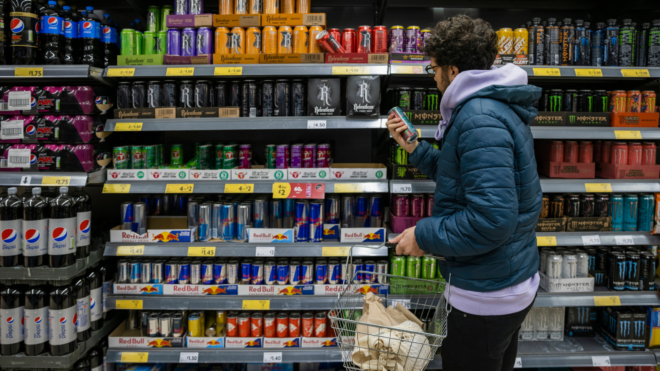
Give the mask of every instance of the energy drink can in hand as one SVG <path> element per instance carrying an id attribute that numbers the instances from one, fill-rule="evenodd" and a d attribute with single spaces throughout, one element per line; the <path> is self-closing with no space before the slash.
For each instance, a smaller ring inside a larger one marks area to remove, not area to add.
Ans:
<path id="1" fill-rule="evenodd" d="M 400 107 L 393 107 L 388 113 L 388 115 L 393 113 L 395 117 L 400 119 L 407 127 L 407 129 L 400 133 L 407 143 L 411 143 L 418 139 L 419 135 L 418 133 L 406 115 Z"/>

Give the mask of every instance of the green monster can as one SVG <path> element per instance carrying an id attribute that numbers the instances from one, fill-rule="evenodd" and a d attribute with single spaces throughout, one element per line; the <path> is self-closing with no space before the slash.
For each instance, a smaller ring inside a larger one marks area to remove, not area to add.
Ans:
<path id="1" fill-rule="evenodd" d="M 166 31 L 168 28 L 166 24 L 166 20 L 168 15 L 172 14 L 173 10 L 173 7 L 169 5 L 164 5 L 161 9 L 161 17 L 160 19 L 161 23 L 160 27 L 160 31 Z"/>
<path id="2" fill-rule="evenodd" d="M 421 278 L 432 280 L 436 278 L 436 272 L 437 268 L 436 266 L 437 262 L 435 258 L 429 254 L 427 254 L 422 258 L 421 271 Z"/>
<path id="3" fill-rule="evenodd" d="M 429 110 L 437 111 L 441 108 L 439 108 L 440 98 L 439 89 L 435 88 L 428 88 L 427 91 L 424 104 L 424 109 Z"/>
<path id="4" fill-rule="evenodd" d="M 149 55 L 157 54 L 156 45 L 157 40 L 156 39 L 156 32 L 152 31 L 145 31 L 143 37 L 143 47 L 144 53 L 142 54 Z"/>
<path id="5" fill-rule="evenodd" d="M 171 147 L 171 156 L 170 165 L 173 166 L 182 166 L 183 164 L 183 150 L 181 144 L 172 144 Z"/>
<path id="6" fill-rule="evenodd" d="M 136 55 L 136 35 L 135 37 L 136 32 L 135 30 L 126 28 L 122 30 L 120 35 L 121 41 L 120 55 Z"/>
<path id="7" fill-rule="evenodd" d="M 199 169 L 204 170 L 211 169 L 215 162 L 214 161 L 213 154 L 214 148 L 212 144 L 204 144 L 199 146 L 199 155 L 198 159 Z"/>
<path id="8" fill-rule="evenodd" d="M 419 257 L 407 256 L 406 259 L 406 276 L 410 278 L 420 278 L 421 274 L 421 258 Z"/>
<path id="9" fill-rule="evenodd" d="M 115 169 L 129 169 L 130 162 L 129 159 L 129 154 L 128 147 L 123 146 L 119 147 L 113 147 L 113 157 L 114 165 Z"/>
<path id="10" fill-rule="evenodd" d="M 215 147 L 215 156 L 214 169 L 223 169 L 224 151 L 224 145 L 222 144 L 216 144 Z"/>
<path id="11" fill-rule="evenodd" d="M 276 145 L 272 144 L 268 144 L 265 148 L 265 160 L 266 158 L 265 164 L 267 169 L 275 169 L 276 167 Z"/>
<path id="12" fill-rule="evenodd" d="M 431 146 L 436 149 L 440 150 L 440 147 L 438 142 L 434 140 L 434 141 L 431 142 Z"/>
<path id="13" fill-rule="evenodd" d="M 145 157 L 145 165 L 147 169 L 150 169 L 155 167 L 159 165 L 157 161 L 158 157 L 158 147 L 156 146 L 146 146 L 144 147 Z"/>
<path id="14" fill-rule="evenodd" d="M 403 256 L 393 256 L 391 260 L 391 274 L 393 275 L 405 277 L 406 275 L 406 258 Z"/>
<path id="15" fill-rule="evenodd" d="M 225 146 L 224 145 L 223 153 L 224 151 L 223 169 L 231 169 L 235 167 L 236 166 L 237 158 L 237 145 L 235 144 L 230 144 Z"/>
<path id="16" fill-rule="evenodd" d="M 408 165 L 408 152 L 399 145 L 400 144 L 395 143 L 392 147 L 392 156 L 391 160 L 394 164 L 403 165 Z"/>
<path id="17" fill-rule="evenodd" d="M 158 148 L 158 157 L 157 159 L 158 165 L 164 165 L 164 146 L 163 144 L 159 144 L 155 146 L 159 147 Z"/>
<path id="18" fill-rule="evenodd" d="M 154 54 L 164 55 L 166 54 L 167 38 L 167 31 L 163 30 L 162 30 L 158 32 L 156 41 L 155 52 Z"/>
<path id="19" fill-rule="evenodd" d="M 136 53 L 133 55 L 143 55 L 144 53 L 143 35 L 140 31 L 136 31 L 135 33 L 135 37 Z"/>
<path id="20" fill-rule="evenodd" d="M 161 15 L 160 8 L 157 6 L 149 6 L 147 10 L 147 15 L 146 30 L 152 32 L 156 33 L 160 31 L 161 21 L 160 19 Z"/>
<path id="21" fill-rule="evenodd" d="M 131 149 L 131 169 L 145 169 L 145 159 L 143 146 L 132 146 Z"/>

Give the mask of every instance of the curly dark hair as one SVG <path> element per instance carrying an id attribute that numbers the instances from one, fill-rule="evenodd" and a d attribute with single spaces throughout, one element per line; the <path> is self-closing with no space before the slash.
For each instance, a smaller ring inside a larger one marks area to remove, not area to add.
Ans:
<path id="1" fill-rule="evenodd" d="M 488 69 L 492 66 L 498 52 L 497 43 L 497 35 L 489 23 L 481 19 L 473 19 L 466 15 L 458 15 L 438 23 L 431 32 L 431 36 L 425 42 L 424 53 L 428 56 L 435 58 L 438 66 L 457 66 L 459 72 L 476 69 L 481 70 Z"/>

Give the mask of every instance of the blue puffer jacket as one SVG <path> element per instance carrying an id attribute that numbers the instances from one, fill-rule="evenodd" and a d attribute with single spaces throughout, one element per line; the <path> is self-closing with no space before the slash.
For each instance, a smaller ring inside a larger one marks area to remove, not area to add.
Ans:
<path id="1" fill-rule="evenodd" d="M 491 85 L 474 93 L 456 105 L 443 136 L 440 151 L 422 141 L 410 157 L 410 162 L 436 182 L 433 215 L 418 222 L 415 232 L 416 241 L 424 251 L 445 257 L 445 261 L 439 261 L 441 271 L 446 280 L 451 273 L 451 284 L 462 289 L 480 292 L 495 291 L 521 283 L 530 278 L 537 272 L 539 265 L 535 228 L 542 205 L 542 193 L 534 153 L 533 140 L 529 124 L 539 114 L 531 104 L 541 96 L 541 89 L 530 85 L 517 85 L 511 86 Z"/>

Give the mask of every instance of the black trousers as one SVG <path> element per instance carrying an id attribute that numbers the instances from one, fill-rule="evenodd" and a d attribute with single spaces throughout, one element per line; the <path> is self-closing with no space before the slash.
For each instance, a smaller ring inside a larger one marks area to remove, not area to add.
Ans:
<path id="1" fill-rule="evenodd" d="M 469 314 L 453 308 L 448 318 L 448 335 L 443 342 L 441 347 L 442 367 L 443 371 L 509 371 L 513 370 L 518 348 L 518 333 L 522 323 L 532 307 L 534 303 L 520 312 L 498 316 L 480 316 Z"/>

